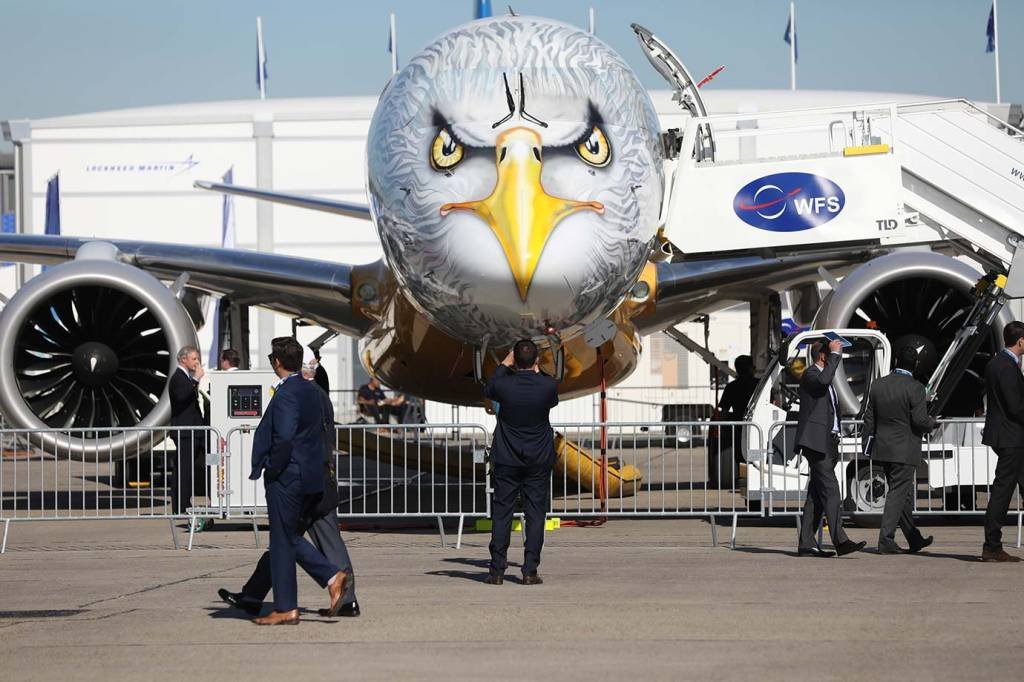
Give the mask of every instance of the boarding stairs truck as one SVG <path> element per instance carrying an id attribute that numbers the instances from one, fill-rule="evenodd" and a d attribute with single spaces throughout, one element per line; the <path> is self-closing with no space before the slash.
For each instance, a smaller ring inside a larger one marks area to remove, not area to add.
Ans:
<path id="1" fill-rule="evenodd" d="M 824 259 L 848 250 L 874 253 L 934 250 L 974 262 L 989 274 L 974 289 L 975 303 L 968 316 L 955 319 L 959 329 L 928 382 L 930 413 L 938 416 L 983 336 L 991 330 L 1006 300 L 1024 296 L 1024 130 L 963 99 L 911 103 L 873 102 L 768 113 L 756 111 L 708 116 L 696 83 L 680 60 L 648 30 L 634 24 L 634 30 L 651 63 L 675 90 L 675 98 L 689 114 L 684 128 L 663 133 L 668 181 L 662 234 L 664 250 L 674 259 L 696 260 L 746 254 L 773 257 L 821 253 Z M 944 429 L 956 443 L 930 440 L 927 446 L 940 455 L 926 458 L 929 485 L 936 489 L 989 483 L 995 458 L 982 456 L 977 424 L 962 423 L 955 429 Z M 806 487 L 806 464 L 792 454 L 792 445 L 773 455 L 771 443 L 753 444 L 749 432 L 740 446 L 747 463 L 747 498 L 760 499 L 763 494 L 800 497 Z M 768 441 L 773 439 L 772 427 L 792 413 L 794 383 L 781 366 L 801 352 L 803 335 L 782 346 L 780 362 L 769 367 L 747 413 Z M 890 340 L 871 326 L 869 315 L 852 306 L 868 325 L 839 330 L 858 346 L 863 383 L 855 400 L 846 381 L 839 387 L 847 418 L 860 416 L 870 379 L 888 373 L 891 360 Z M 879 468 L 863 475 L 855 468 L 838 472 L 841 483 L 877 491 Z M 885 495 L 856 495 L 847 490 L 857 510 L 880 511 Z M 843 451 L 853 452 L 860 448 L 855 428 L 844 437 Z M 844 324 L 821 324 L 827 298 L 813 324 L 820 329 Z M 821 276 L 835 290 L 840 283 L 824 269 Z"/>

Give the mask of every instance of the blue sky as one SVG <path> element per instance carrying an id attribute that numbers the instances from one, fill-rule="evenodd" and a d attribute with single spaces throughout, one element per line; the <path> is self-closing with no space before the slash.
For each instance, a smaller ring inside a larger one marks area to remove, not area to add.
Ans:
<path id="1" fill-rule="evenodd" d="M 376 94 L 388 78 L 387 13 L 397 12 L 400 55 L 404 60 L 448 28 L 471 18 L 473 0 L 304 1 L 288 3 L 265 0 L 168 1 L 110 0 L 0 0 L 0 119 L 48 116 L 154 104 L 255 97 L 255 16 L 262 15 L 269 56 L 269 92 L 272 97 Z M 857 89 L 955 96 L 994 101 L 993 57 L 985 52 L 985 28 L 991 0 L 797 0 L 800 55 L 798 86 L 811 89 Z M 519 14 L 540 14 L 586 26 L 588 6 L 597 9 L 597 34 L 621 53 L 649 87 L 662 87 L 662 81 L 646 63 L 628 26 L 634 21 L 648 26 L 671 45 L 697 76 L 726 65 L 712 88 L 788 88 L 788 48 L 783 41 L 789 0 L 514 0 L 511 4 Z M 1003 101 L 1024 102 L 1024 1 L 1003 0 L 999 5 Z M 505 12 L 506 2 L 493 1 L 495 11 Z"/>

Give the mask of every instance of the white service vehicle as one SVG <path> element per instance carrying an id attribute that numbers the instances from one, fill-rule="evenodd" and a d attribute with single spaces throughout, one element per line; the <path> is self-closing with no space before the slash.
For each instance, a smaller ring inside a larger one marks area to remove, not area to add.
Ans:
<path id="1" fill-rule="evenodd" d="M 795 434 L 799 405 L 799 378 L 812 361 L 808 342 L 821 337 L 822 330 L 806 330 L 791 336 L 761 379 L 751 399 L 746 416 L 758 429 L 745 429 L 740 452 L 745 453 L 747 498 L 776 511 L 798 509 L 804 498 L 810 472 L 805 459 L 795 453 Z M 862 453 L 861 422 L 872 382 L 890 372 L 892 347 L 888 338 L 875 329 L 847 328 L 834 331 L 854 344 L 844 351 L 844 365 L 833 383 L 844 384 L 858 399 L 860 407 L 856 413 L 842 412 L 842 430 L 836 474 L 843 488 L 844 508 L 857 513 L 882 513 L 888 491 L 883 471 Z M 995 454 L 981 443 L 982 420 L 972 419 L 940 420 L 940 426 L 922 442 L 922 462 L 918 471 L 918 482 L 926 482 L 929 491 L 944 498 L 928 508 L 937 511 L 973 509 L 975 494 L 993 480 L 996 462 Z M 964 320 L 953 344 L 938 364 L 926 385 L 930 415 L 941 414 L 966 368 L 965 358 L 972 358 L 1002 310 L 1004 277 L 984 278 L 977 285 L 978 301 Z M 732 452 L 722 454 L 721 460 L 731 460 Z M 761 437 L 761 447 L 754 441 Z"/>

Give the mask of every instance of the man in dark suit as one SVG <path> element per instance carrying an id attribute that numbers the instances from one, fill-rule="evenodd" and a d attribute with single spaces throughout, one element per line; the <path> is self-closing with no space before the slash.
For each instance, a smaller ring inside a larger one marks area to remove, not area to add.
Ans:
<path id="1" fill-rule="evenodd" d="M 345 617 L 359 617 L 361 612 L 355 593 L 354 574 L 350 557 L 339 530 L 337 507 L 339 500 L 335 467 L 335 431 L 333 406 L 326 392 L 320 389 L 321 415 L 323 430 L 325 474 L 324 493 L 314 514 L 314 518 L 306 531 L 311 541 L 319 552 L 346 574 L 345 588 L 338 615 Z M 240 592 L 234 593 L 222 588 L 217 591 L 222 600 L 255 616 L 262 610 L 263 601 L 272 588 L 271 560 L 269 551 L 265 551 L 261 556 L 256 568 Z M 308 381 L 314 381 L 316 362 L 311 351 L 306 347 L 303 360 L 302 377 Z M 328 615 L 324 609 L 321 615 Z"/>
<path id="2" fill-rule="evenodd" d="M 316 362 L 314 379 L 317 385 L 329 396 L 330 388 L 329 378 L 328 374 L 321 364 L 320 348 L 311 348 L 312 352 Z"/>
<path id="3" fill-rule="evenodd" d="M 299 622 L 297 603 L 296 561 L 322 587 L 328 588 L 331 603 L 325 614 L 334 617 L 340 609 L 348 577 L 318 551 L 302 535 L 324 492 L 324 428 L 318 387 L 299 375 L 303 354 L 301 345 L 291 337 L 279 337 L 272 341 L 273 352 L 269 356 L 273 369 L 282 380 L 267 407 L 253 438 L 251 481 L 264 477 L 270 528 L 270 559 L 275 611 L 264 617 L 253 619 L 257 625 L 295 624 Z"/>
<path id="4" fill-rule="evenodd" d="M 207 494 L 207 481 L 205 457 L 206 449 L 206 433 L 201 430 L 182 430 L 172 431 L 177 457 L 170 480 L 173 514 L 184 514 L 191 505 L 191 496 L 201 497 Z M 208 423 L 200 409 L 198 385 L 204 374 L 198 349 L 192 346 L 183 346 L 177 353 L 178 366 L 168 380 L 168 392 L 171 405 L 171 425 L 181 427 L 200 427 Z"/>
<path id="5" fill-rule="evenodd" d="M 531 340 L 519 340 L 497 368 L 484 390 L 485 397 L 497 403 L 497 423 L 491 448 L 493 496 L 492 501 L 492 537 L 489 547 L 491 558 L 487 584 L 502 585 L 506 564 L 516 497 L 522 495 L 524 508 L 526 537 L 522 570 L 524 584 L 539 584 L 543 581 L 537 573 L 543 543 L 551 472 L 555 455 L 553 435 L 548 413 L 558 402 L 557 381 L 538 369 L 538 347 Z"/>
<path id="6" fill-rule="evenodd" d="M 1021 373 L 1020 359 L 1024 351 L 1024 322 L 1014 321 L 1004 326 L 1003 337 L 1005 348 L 989 361 L 985 370 L 986 392 L 986 417 L 982 442 L 992 448 L 998 457 L 985 516 L 985 539 L 981 560 L 988 562 L 1020 562 L 1021 558 L 1004 552 L 1001 541 L 1003 525 L 1013 492 L 1024 474 L 1024 377 Z"/>
<path id="7" fill-rule="evenodd" d="M 878 550 L 880 554 L 895 554 L 901 551 L 895 540 L 896 525 L 900 527 L 909 545 L 909 552 L 916 553 L 930 545 L 934 539 L 930 536 L 925 538 L 916 527 L 912 517 L 915 497 L 915 471 L 921 460 L 921 437 L 935 428 L 936 420 L 928 415 L 925 399 L 925 387 L 912 376 L 918 361 L 918 352 L 908 345 L 899 351 L 894 372 L 879 379 L 872 384 L 865 414 L 863 435 L 865 453 L 883 468 L 888 488 L 879 535 Z"/>
<path id="8" fill-rule="evenodd" d="M 801 379 L 799 394 L 800 410 L 795 439 L 795 453 L 800 454 L 807 460 L 810 473 L 805 506 L 802 515 L 798 551 L 799 556 L 820 557 L 832 556 L 831 552 L 822 551 L 817 545 L 815 535 L 823 514 L 827 519 L 832 540 L 837 554 L 841 556 L 863 549 L 867 542 L 854 542 L 849 539 L 842 527 L 840 488 L 835 473 L 840 438 L 838 397 L 832 385 L 832 380 L 842 360 L 840 341 L 821 339 L 812 345 L 811 353 L 816 362 L 806 369 Z"/>

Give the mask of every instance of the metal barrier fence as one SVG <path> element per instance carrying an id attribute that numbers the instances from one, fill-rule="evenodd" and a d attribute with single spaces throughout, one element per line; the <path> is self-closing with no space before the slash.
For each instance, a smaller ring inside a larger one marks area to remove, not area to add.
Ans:
<path id="1" fill-rule="evenodd" d="M 157 429 L 0 429 L 0 519 L 5 527 L 0 552 L 5 550 L 11 521 L 99 519 L 169 519 L 176 548 L 175 519 L 190 518 L 189 547 L 199 518 L 248 519 L 266 518 L 262 481 L 249 481 L 252 429 L 234 428 L 224 436 L 209 427 L 169 427 Z M 580 422 L 556 424 L 558 454 L 552 478 L 550 515 L 586 518 L 711 516 L 712 538 L 717 544 L 716 516 L 732 516 L 734 541 L 739 516 L 796 516 L 802 511 L 808 476 L 806 460 L 793 454 L 795 422 L 773 422 L 766 437 L 755 422 L 678 421 L 617 423 Z M 486 461 L 489 433 L 480 424 L 371 425 L 337 425 L 335 463 L 341 518 L 436 518 L 444 542 L 443 518 L 458 518 L 460 539 L 465 517 L 490 515 L 490 483 Z M 981 442 L 982 419 L 946 419 L 923 442 L 923 458 L 916 477 L 915 514 L 983 515 L 998 457 Z M 888 491 L 882 466 L 861 454 L 861 421 L 843 420 L 836 470 L 847 514 L 881 514 Z M 1019 546 L 1024 526 L 1024 506 L 1018 489 L 1010 511 L 1017 516 Z"/>
<path id="2" fill-rule="evenodd" d="M 994 477 L 997 455 L 982 443 L 983 418 L 940 419 L 937 428 L 922 439 L 922 460 L 916 471 L 914 487 L 914 515 L 984 515 L 988 499 L 988 488 Z M 780 422 L 770 425 L 768 440 L 769 449 L 762 458 L 761 486 L 765 512 L 768 516 L 800 515 L 806 495 L 808 468 L 804 458 L 794 454 L 796 421 Z M 844 502 L 844 511 L 849 514 L 881 514 L 889 491 L 883 465 L 863 454 L 861 434 L 864 422 L 857 420 L 844 420 L 840 426 L 842 435 L 835 469 Z M 1014 494 L 1009 513 L 1017 516 L 1017 545 L 1021 545 L 1024 516 L 1020 486 Z"/>
<path id="3" fill-rule="evenodd" d="M 460 543 L 465 516 L 489 516 L 488 477 L 485 460 L 489 440 L 487 431 L 478 424 L 434 424 L 396 425 L 354 424 L 336 426 L 335 472 L 339 490 L 338 518 L 436 518 L 442 542 L 446 543 L 443 518 L 458 518 Z M 237 454 L 251 451 L 252 428 L 234 428 L 226 434 L 226 448 L 229 453 L 227 467 L 230 486 L 223 504 L 226 518 L 258 519 L 267 517 L 263 480 L 248 480 L 249 463 Z"/>
<path id="4" fill-rule="evenodd" d="M 171 519 L 172 540 L 178 548 L 174 519 L 190 519 L 189 547 L 199 518 L 220 517 L 223 512 L 216 502 L 224 481 L 219 474 L 224 455 L 220 433 L 209 427 L 169 427 L 155 429 L 129 428 L 7 429 L 0 431 L 0 520 L 5 524 L 0 552 L 5 551 L 11 521 L 45 520 L 149 519 L 162 518 Z M 183 460 L 189 460 L 189 466 L 180 466 Z"/>
<path id="5" fill-rule="evenodd" d="M 733 545 L 739 516 L 761 516 L 761 511 L 745 493 L 746 483 L 737 453 L 742 445 L 755 453 L 764 452 L 763 435 L 759 426 L 750 422 L 690 422 L 653 423 L 648 422 L 596 424 L 592 423 L 555 424 L 557 457 L 552 480 L 551 514 L 578 517 L 710 517 L 713 543 L 717 544 L 716 516 L 731 516 Z"/>

